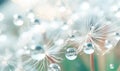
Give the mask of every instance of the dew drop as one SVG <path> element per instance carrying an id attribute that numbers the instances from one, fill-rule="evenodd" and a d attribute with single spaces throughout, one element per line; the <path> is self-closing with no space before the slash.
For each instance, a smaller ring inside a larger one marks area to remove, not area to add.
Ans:
<path id="1" fill-rule="evenodd" d="M 61 71 L 61 69 L 59 65 L 55 63 L 53 63 L 49 65 L 48 71 Z"/>
<path id="2" fill-rule="evenodd" d="M 94 45 L 91 43 L 89 42 L 84 45 L 84 50 L 83 48 L 84 53 L 89 54 L 95 53 L 94 52 Z"/>
<path id="3" fill-rule="evenodd" d="M 66 54 L 65 55 L 68 60 L 74 60 L 78 57 L 77 56 L 76 48 L 69 48 L 66 50 Z"/>
<path id="4" fill-rule="evenodd" d="M 108 65 L 110 66 L 110 69 L 114 69 L 114 65 L 112 64 Z"/>
<path id="5" fill-rule="evenodd" d="M 45 58 L 45 52 L 43 47 L 39 45 L 32 45 L 31 47 L 31 51 L 30 51 L 32 59 L 40 61 L 41 60 Z"/>
<path id="6" fill-rule="evenodd" d="M 34 14 L 33 10 L 29 10 L 27 13 L 27 18 L 31 20 L 35 18 L 35 14 Z"/>
<path id="7" fill-rule="evenodd" d="M 120 40 L 120 33 L 115 32 L 117 33 L 115 33 L 115 38 L 116 40 Z"/>
<path id="8" fill-rule="evenodd" d="M 31 20 L 32 24 L 40 24 L 40 19 L 36 18 Z"/>
<path id="9" fill-rule="evenodd" d="M 105 48 L 109 49 L 113 47 L 112 43 L 110 42 L 112 41 L 106 40 L 105 43 Z"/>
<path id="10" fill-rule="evenodd" d="M 14 17 L 14 24 L 17 26 L 22 26 L 24 24 L 23 17 L 21 15 L 15 14 Z"/>

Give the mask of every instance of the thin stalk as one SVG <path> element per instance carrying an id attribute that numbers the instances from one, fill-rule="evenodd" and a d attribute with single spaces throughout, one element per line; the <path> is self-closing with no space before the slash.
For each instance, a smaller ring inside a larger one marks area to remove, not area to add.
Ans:
<path id="1" fill-rule="evenodd" d="M 95 71 L 94 68 L 95 70 L 94 65 L 94 54 L 91 54 L 90 57 L 90 67 L 91 71 Z"/>

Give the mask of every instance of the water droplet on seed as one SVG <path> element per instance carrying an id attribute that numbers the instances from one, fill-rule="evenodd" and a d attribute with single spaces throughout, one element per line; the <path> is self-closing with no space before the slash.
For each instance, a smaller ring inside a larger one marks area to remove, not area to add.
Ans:
<path id="1" fill-rule="evenodd" d="M 120 40 L 120 33 L 115 32 L 117 33 L 115 33 L 115 38 L 116 40 Z"/>
<path id="2" fill-rule="evenodd" d="M 106 40 L 105 43 L 105 48 L 109 49 L 113 47 L 112 43 L 110 42 L 112 41 Z"/>
<path id="3" fill-rule="evenodd" d="M 94 52 L 94 45 L 91 43 L 89 42 L 84 45 L 84 50 L 83 48 L 84 53 L 89 54 L 95 53 Z"/>
<path id="4" fill-rule="evenodd" d="M 36 18 L 31 20 L 32 24 L 40 24 L 40 19 Z"/>
<path id="5" fill-rule="evenodd" d="M 24 24 L 23 17 L 21 15 L 15 14 L 14 17 L 14 24 L 17 26 L 22 26 Z"/>
<path id="6" fill-rule="evenodd" d="M 76 48 L 68 48 L 66 54 L 65 55 L 68 60 L 74 60 L 78 57 L 77 56 Z"/>
<path id="7" fill-rule="evenodd" d="M 30 9 L 27 13 L 27 18 L 31 20 L 35 18 L 35 15 L 33 11 L 31 10 Z"/>
<path id="8" fill-rule="evenodd" d="M 59 65 L 55 63 L 53 63 L 49 65 L 48 71 L 61 71 L 61 69 Z"/>
<path id="9" fill-rule="evenodd" d="M 43 47 L 39 45 L 32 45 L 31 47 L 31 51 L 30 51 L 32 59 L 40 61 L 41 60 L 45 58 L 45 51 Z"/>

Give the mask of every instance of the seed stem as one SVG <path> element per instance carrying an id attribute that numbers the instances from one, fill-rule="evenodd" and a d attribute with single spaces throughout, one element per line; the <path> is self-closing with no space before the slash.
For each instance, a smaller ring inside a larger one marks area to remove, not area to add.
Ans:
<path id="1" fill-rule="evenodd" d="M 94 71 L 94 54 L 91 54 L 90 57 L 90 67 L 91 71 Z"/>

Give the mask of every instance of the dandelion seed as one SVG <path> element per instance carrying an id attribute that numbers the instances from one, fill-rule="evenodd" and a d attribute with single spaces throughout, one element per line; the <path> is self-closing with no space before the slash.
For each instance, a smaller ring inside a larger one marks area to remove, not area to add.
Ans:
<path id="1" fill-rule="evenodd" d="M 74 38 L 78 38 L 76 39 L 74 40 L 77 40 L 79 37 L 79 39 L 82 38 L 81 40 L 77 41 L 74 42 L 80 43 L 79 44 L 80 46 L 78 47 L 78 51 L 81 51 L 82 48 L 83 50 L 86 54 L 90 54 L 94 53 L 94 50 L 97 50 L 97 52 L 102 52 L 102 50 L 106 50 L 102 47 L 104 47 L 105 40 L 109 37 L 109 38 L 113 38 L 113 36 L 109 36 L 114 33 L 119 29 L 113 24 L 112 25 L 112 21 L 107 21 L 105 18 L 105 17 L 94 15 L 96 14 L 91 14 L 87 16 L 85 16 L 78 18 L 71 23 L 74 23 L 70 25 L 70 29 L 75 30 L 77 31 L 75 32 L 74 33 Z M 88 46 L 86 45 L 91 43 L 86 43 L 90 41 L 92 43 L 91 46 Z M 114 27 L 115 29 L 112 28 Z"/>
<path id="2" fill-rule="evenodd" d="M 27 50 L 30 50 L 30 54 L 24 54 L 23 59 L 26 59 L 24 60 L 23 61 L 23 65 L 25 70 L 36 71 L 37 69 L 41 71 L 47 71 L 50 64 L 57 63 L 59 63 L 62 59 L 60 55 L 62 53 L 61 50 L 62 50 L 64 45 L 63 46 L 64 39 L 61 37 L 59 36 L 61 35 L 60 32 L 57 32 L 57 35 L 53 35 L 53 34 L 51 35 L 46 32 L 46 36 L 45 34 L 42 34 L 42 37 L 44 37 L 43 39 L 35 40 L 33 40 L 37 42 L 31 42 L 31 41 L 25 46 L 28 46 Z M 56 69 L 52 71 L 57 71 Z M 36 35 L 38 34 L 34 34 L 32 35 Z M 49 31 L 52 32 L 54 31 Z M 32 66 L 32 70 L 31 68 Z M 35 39 L 35 36 L 34 37 Z M 54 37 L 55 36 L 57 37 Z"/>

